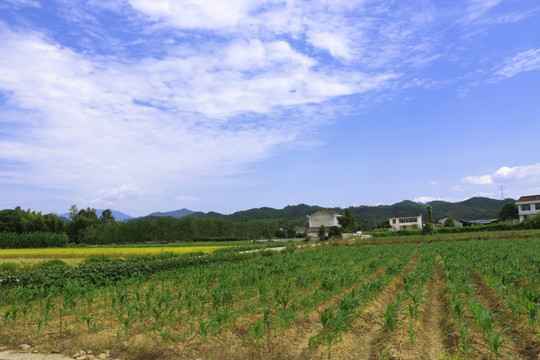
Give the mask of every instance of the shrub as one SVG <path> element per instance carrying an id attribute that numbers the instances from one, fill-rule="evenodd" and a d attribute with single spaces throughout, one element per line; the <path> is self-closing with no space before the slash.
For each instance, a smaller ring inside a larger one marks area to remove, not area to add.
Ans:
<path id="1" fill-rule="evenodd" d="M 336 226 L 332 226 L 329 230 L 328 235 L 330 237 L 336 237 L 341 238 L 342 235 L 341 228 L 340 228 Z"/>
<path id="2" fill-rule="evenodd" d="M 0 272 L 13 272 L 17 270 L 18 264 L 9 262 L 5 263 L 1 263 L 0 266 Z"/>
<path id="3" fill-rule="evenodd" d="M 68 238 L 66 234 L 61 234 L 40 232 L 26 233 L 21 234 L 2 232 L 0 235 L 0 248 L 36 248 L 59 247 L 66 247 L 68 243 Z"/>
<path id="4" fill-rule="evenodd" d="M 427 222 L 424 226 L 422 230 L 422 234 L 427 235 L 431 235 L 435 233 L 435 231 L 432 224 L 429 222 Z"/>

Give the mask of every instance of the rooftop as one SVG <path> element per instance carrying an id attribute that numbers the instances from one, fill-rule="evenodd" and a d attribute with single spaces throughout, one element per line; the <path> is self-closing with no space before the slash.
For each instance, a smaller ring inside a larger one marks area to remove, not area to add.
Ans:
<path id="1" fill-rule="evenodd" d="M 391 215 L 390 218 L 397 218 L 414 217 L 418 217 L 422 215 L 420 214 L 398 214 L 394 215 Z"/>
<path id="2" fill-rule="evenodd" d="M 521 202 L 536 201 L 540 201 L 540 195 L 533 195 L 529 196 L 523 196 L 518 199 L 517 202 Z"/>
<path id="3" fill-rule="evenodd" d="M 319 212 L 326 212 L 334 215 L 338 215 L 342 216 L 343 215 L 335 211 L 328 209 L 320 209 L 313 214 L 315 214 Z"/>

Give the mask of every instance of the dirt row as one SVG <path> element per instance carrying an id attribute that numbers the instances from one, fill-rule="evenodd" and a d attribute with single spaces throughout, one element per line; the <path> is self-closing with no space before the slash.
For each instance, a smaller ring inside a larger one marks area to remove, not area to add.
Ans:
<path id="1" fill-rule="evenodd" d="M 418 248 L 403 271 L 374 299 L 361 305 L 358 311 L 359 315 L 350 323 L 349 330 L 343 333 L 339 341 L 331 349 L 331 359 L 346 360 L 398 359 L 402 360 L 425 359 L 458 359 L 487 360 L 492 359 L 487 338 L 473 321 L 470 311 L 465 317 L 470 326 L 467 333 L 468 343 L 471 347 L 464 356 L 462 339 L 451 310 L 449 289 L 442 260 L 434 252 L 435 262 L 433 274 L 426 284 L 427 295 L 420 307 L 420 313 L 413 322 L 414 336 L 414 346 L 410 340 L 408 317 L 406 310 L 407 302 L 405 298 L 398 324 L 390 336 L 383 331 L 383 315 L 386 305 L 396 300 L 399 293 L 405 290 L 403 279 L 405 275 L 411 273 L 419 260 Z M 321 328 L 321 314 L 327 309 L 337 305 L 341 297 L 352 289 L 342 290 L 307 314 L 298 314 L 295 320 L 284 329 L 274 327 L 270 333 L 265 333 L 263 341 L 257 345 L 248 338 L 256 319 L 248 317 L 237 318 L 217 335 L 209 335 L 203 340 L 197 334 L 174 345 L 161 342 L 142 328 L 137 328 L 131 338 L 120 345 L 116 339 L 115 326 L 107 327 L 108 331 L 85 335 L 84 340 L 80 337 L 82 333 L 76 329 L 67 329 L 65 336 L 56 346 L 62 348 L 78 347 L 80 342 L 97 347 L 108 346 L 117 357 L 129 359 L 184 359 L 188 360 L 255 359 L 328 359 L 328 348 L 325 342 L 310 349 L 310 340 Z M 521 319 L 516 319 L 484 278 L 469 265 L 475 285 L 475 298 L 496 316 L 495 331 L 502 333 L 504 338 L 500 359 L 540 360 L 540 337 Z M 387 270 L 385 265 L 366 278 L 372 280 L 378 278 Z M 42 334 L 43 337 L 55 338 L 56 334 Z"/>
<path id="2" fill-rule="evenodd" d="M 308 314 L 298 316 L 295 322 L 285 329 L 277 331 L 273 330 L 265 339 L 265 344 L 259 347 L 254 346 L 246 340 L 246 335 L 250 332 L 254 319 L 246 319 L 237 321 L 231 328 L 204 342 L 197 338 L 191 339 L 191 343 L 183 347 L 186 351 L 181 354 L 189 358 L 200 359 L 301 359 L 314 358 L 314 354 L 309 354 L 309 341 L 311 337 L 320 326 L 320 317 L 324 310 L 336 305 L 342 296 L 351 291 L 351 287 L 335 295 L 329 300 L 321 304 L 313 311 Z M 387 270 L 385 265 L 368 276 L 365 280 L 371 280 L 379 277 Z"/>
<path id="3" fill-rule="evenodd" d="M 415 342 L 411 344 L 407 317 L 404 311 L 399 324 L 389 337 L 382 331 L 383 313 L 387 304 L 395 300 L 398 293 L 404 291 L 403 276 L 412 271 L 418 259 L 418 254 L 415 254 L 402 274 L 393 280 L 376 299 L 361 307 L 360 316 L 350 324 L 350 329 L 342 335 L 341 340 L 331 348 L 331 359 L 356 360 L 389 359 L 411 360 L 416 359 L 463 359 L 486 360 L 495 358 L 490 353 L 488 340 L 473 320 L 471 314 L 466 315 L 470 325 L 467 336 L 470 347 L 464 355 L 459 331 L 451 311 L 449 290 L 441 258 L 437 259 L 433 274 L 426 284 L 428 292 L 418 317 L 414 320 Z M 335 305 L 348 290 L 337 295 L 306 316 L 301 316 L 286 329 L 272 334 L 262 347 L 254 347 L 245 341 L 245 331 L 229 331 L 206 342 L 190 346 L 191 350 L 185 353 L 186 357 L 218 359 L 328 359 L 327 344 L 322 344 L 315 349 L 309 349 L 309 340 L 320 328 L 320 316 L 325 309 Z M 476 285 L 475 297 L 492 312 L 496 314 L 495 331 L 503 331 L 504 337 L 499 359 L 539 360 L 540 346 L 537 337 L 523 321 L 513 318 L 507 307 L 478 273 L 473 272 L 473 279 Z M 380 269 L 369 278 L 374 278 L 380 275 L 385 269 Z"/>

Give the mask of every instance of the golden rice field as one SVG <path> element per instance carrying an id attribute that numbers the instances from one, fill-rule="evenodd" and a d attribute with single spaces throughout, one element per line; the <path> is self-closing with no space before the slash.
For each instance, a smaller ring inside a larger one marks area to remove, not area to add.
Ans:
<path id="1" fill-rule="evenodd" d="M 0 263 L 6 262 L 23 263 L 33 263 L 53 259 L 65 260 L 68 264 L 75 264 L 91 256 L 125 257 L 137 255 L 157 255 L 165 252 L 177 254 L 184 254 L 194 252 L 198 252 L 211 253 L 222 246 L 197 246 L 189 247 L 117 247 L 113 248 L 99 247 L 71 248 L 56 248 L 34 249 L 0 249 Z"/>

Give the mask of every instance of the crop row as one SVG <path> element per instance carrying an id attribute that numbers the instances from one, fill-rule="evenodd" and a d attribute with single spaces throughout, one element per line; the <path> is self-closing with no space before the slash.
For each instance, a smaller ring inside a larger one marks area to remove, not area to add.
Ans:
<path id="1" fill-rule="evenodd" d="M 148 279 L 144 274 L 117 281 L 115 285 L 98 287 L 94 281 L 63 281 L 60 286 L 56 282 L 30 286 L 8 288 L 0 298 L 0 308 L 3 314 L 1 326 L 4 331 L 26 333 L 36 337 L 45 329 L 54 328 L 63 333 L 69 330 L 85 328 L 90 333 L 113 327 L 118 337 L 128 337 L 133 333 L 150 328 L 155 336 L 164 341 L 180 341 L 196 334 L 204 338 L 210 333 L 216 333 L 239 318 L 258 319 L 250 327 L 247 337 L 255 342 L 260 342 L 261 332 L 285 327 L 293 321 L 299 313 L 309 312 L 335 294 L 356 284 L 400 254 L 407 245 L 376 247 L 341 247 L 270 256 L 254 256 L 238 261 L 208 263 L 203 266 L 193 266 L 156 273 Z"/>
<path id="2" fill-rule="evenodd" d="M 519 319 L 525 316 L 529 325 L 535 331 L 538 323 L 540 304 L 540 241 L 523 239 L 519 240 L 491 242 L 480 241 L 462 242 L 450 248 L 453 253 L 481 274 L 496 291 L 500 298 L 504 300 L 514 315 Z"/>
<path id="3" fill-rule="evenodd" d="M 435 246 L 443 260 L 450 293 L 450 302 L 452 311 L 459 334 L 459 339 L 462 355 L 466 356 L 472 351 L 484 353 L 486 347 L 492 357 L 497 358 L 501 355 L 506 343 L 515 340 L 510 338 L 508 333 L 512 324 L 500 316 L 502 309 L 492 309 L 478 297 L 479 292 L 477 284 L 474 280 L 474 269 L 480 269 L 491 277 L 493 285 L 501 285 L 506 286 L 501 293 L 518 301 L 512 306 L 515 314 L 527 313 L 529 324 L 534 332 L 537 323 L 536 310 L 539 306 L 537 298 L 531 301 L 530 294 L 538 294 L 538 274 L 535 270 L 537 259 L 528 252 L 534 247 L 538 255 L 539 241 L 524 240 L 511 243 L 507 241 L 501 242 L 488 242 L 477 241 L 451 245 L 440 243 Z M 477 328 L 487 340 L 487 346 L 474 339 L 472 335 Z M 520 281 L 523 285 L 511 289 L 507 287 Z M 510 353 L 506 347 L 505 353 L 511 356 L 518 355 Z M 514 279 L 508 281 L 504 279 Z M 513 253 L 509 250 L 514 249 Z"/>

